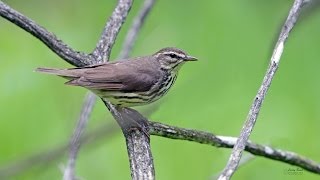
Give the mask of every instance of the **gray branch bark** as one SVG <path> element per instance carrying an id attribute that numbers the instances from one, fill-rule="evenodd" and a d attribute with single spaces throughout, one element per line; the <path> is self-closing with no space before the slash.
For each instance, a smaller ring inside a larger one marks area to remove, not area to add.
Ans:
<path id="1" fill-rule="evenodd" d="M 149 121 L 150 134 L 173 139 L 185 140 L 211 145 L 216 147 L 229 148 L 233 148 L 236 143 L 238 138 L 234 137 L 222 136 L 218 136 L 211 133 L 196 130 L 188 129 L 166 125 L 161 123 Z M 300 167 L 310 172 L 320 174 L 320 164 L 305 157 L 289 151 L 274 148 L 270 146 L 262 145 L 257 144 L 250 141 L 247 141 L 245 145 L 245 151 L 249 152 L 254 155 L 263 157 Z"/>
<path id="2" fill-rule="evenodd" d="M 142 179 L 140 178 L 147 174 L 153 175 L 147 179 L 154 179 L 154 173 L 152 156 L 151 154 L 149 140 L 137 131 L 128 133 L 125 128 L 121 126 L 125 135 L 130 162 L 131 172 L 133 179 Z M 114 43 L 116 36 L 127 16 L 132 4 L 130 1 L 119 1 L 119 2 L 112 15 L 105 27 L 100 40 L 97 44 L 97 46 L 93 53 L 96 58 L 96 63 L 104 62 L 109 60 L 110 50 Z M 146 0 L 140 11 L 134 20 L 134 22 L 127 35 L 120 55 L 118 59 L 126 58 L 131 50 L 137 35 L 145 19 L 153 4 L 153 0 Z M 77 135 L 81 134 L 84 130 L 86 126 L 80 124 L 86 124 L 89 120 L 89 116 L 86 116 L 86 119 L 82 118 L 79 119 L 77 127 L 71 141 L 75 143 L 70 144 L 76 147 L 70 146 L 70 153 L 68 162 L 64 177 L 64 180 L 75 179 L 74 172 L 76 154 L 78 153 L 80 145 L 79 139 Z M 90 91 L 85 99 L 85 102 L 82 108 L 91 109 L 95 102 L 95 96 Z M 124 122 L 128 121 L 127 118 L 120 118 L 123 116 L 115 116 L 119 112 L 109 103 L 105 103 L 118 122 Z M 138 147 L 148 147 L 144 149 Z M 144 170 L 142 174 L 140 169 Z M 145 160 L 142 162 L 138 160 Z M 79 116 L 83 118 L 83 115 Z"/>
<path id="3" fill-rule="evenodd" d="M 310 1 L 308 0 L 295 0 L 293 5 L 285 22 L 283 26 L 277 42 L 274 49 L 273 54 L 271 58 L 270 64 L 264 77 L 263 81 L 251 107 L 248 115 L 241 132 L 239 137 L 234 147 L 227 164 L 223 171 L 220 175 L 218 179 L 221 180 L 229 180 L 236 170 L 241 158 L 243 150 L 245 149 L 247 142 L 255 124 L 262 105 L 263 101 L 270 86 L 273 78 L 274 77 L 279 64 L 280 59 L 284 48 L 284 45 L 287 39 L 290 32 L 293 28 L 298 18 L 301 11 L 302 7 Z"/>
<path id="4" fill-rule="evenodd" d="M 132 0 L 119 0 L 119 1 L 112 15 L 106 25 L 98 43 L 92 54 L 79 53 L 70 48 L 54 35 L 34 22 L 18 12 L 14 10 L 7 5 L 0 1 L 0 15 L 9 20 L 36 37 L 49 47 L 54 52 L 68 62 L 76 66 L 81 66 L 105 62 L 109 59 L 112 47 L 116 39 L 118 33 L 121 28 L 132 5 Z M 150 148 L 149 137 L 144 133 L 142 133 L 144 137 L 141 136 L 138 129 L 135 131 L 127 131 L 127 129 L 123 129 L 126 138 L 126 142 L 131 144 L 127 144 L 129 156 L 130 158 L 135 157 L 136 160 L 140 160 L 141 154 L 150 159 L 147 164 L 143 166 L 140 161 L 136 161 L 136 163 L 142 166 L 138 166 L 131 164 L 131 171 L 141 171 L 137 168 L 149 167 L 143 169 L 151 169 L 147 173 L 152 175 L 150 179 L 154 179 L 154 170 L 149 168 L 153 162 L 150 149 L 149 148 L 149 153 L 138 153 L 137 149 L 133 149 L 130 147 L 137 147 L 142 146 Z M 85 116 L 88 118 L 82 118 L 78 123 L 77 128 L 71 141 L 73 142 L 74 147 L 71 147 L 69 165 L 73 166 L 70 168 L 66 168 L 67 172 L 66 173 L 65 179 L 75 179 L 73 169 L 74 169 L 74 161 L 80 146 L 76 141 L 83 131 L 88 120 L 89 116 Z M 149 0 L 145 2 L 145 3 L 137 17 L 133 26 L 133 29 L 127 37 L 126 45 L 123 47 L 131 48 L 136 36 L 148 13 L 154 2 Z M 94 98 L 94 96 L 89 95 L 82 109 L 92 109 Z M 109 103 L 108 108 L 113 110 L 111 114 L 121 114 Z M 144 177 L 141 173 L 140 176 L 133 176 L 134 179 L 140 179 Z M 116 122 L 125 122 L 128 120 L 119 118 Z M 129 53 L 130 49 L 125 49 L 125 54 Z M 132 172 L 133 175 L 139 175 L 138 173 Z M 131 158 L 129 162 L 135 162 Z M 86 111 L 86 115 L 91 113 Z M 134 112 L 141 116 L 138 112 Z M 83 117 L 83 114 L 79 116 Z M 146 132 L 148 131 L 144 130 L 142 131 Z"/>
<path id="5" fill-rule="evenodd" d="M 126 139 L 133 179 L 154 179 L 154 170 L 148 134 L 149 130 L 151 134 L 169 138 L 188 140 L 220 147 L 230 148 L 234 146 L 234 151 L 233 155 L 236 159 L 230 158 L 231 166 L 228 165 L 225 170 L 221 175 L 222 179 L 226 175 L 231 176 L 236 168 L 243 149 L 256 155 L 288 163 L 305 169 L 311 172 L 320 174 L 320 165 L 304 157 L 298 155 L 294 153 L 252 143 L 248 139 L 254 125 L 262 103 L 278 65 L 283 50 L 284 44 L 290 31 L 293 27 L 296 21 L 302 6 L 310 1 L 296 0 L 287 20 L 282 30 L 271 60 L 266 76 L 252 106 L 243 130 L 239 139 L 229 137 L 215 136 L 209 133 L 198 131 L 185 129 L 148 121 L 137 112 L 129 108 L 117 109 L 106 102 L 107 106 L 123 130 Z M 18 12 L 14 10 L 0 0 L 0 15 L 33 35 L 41 41 L 59 56 L 71 64 L 78 66 L 82 66 L 109 60 L 111 50 L 117 35 L 129 11 L 132 4 L 132 0 L 119 0 L 118 4 L 107 24 L 95 49 L 92 54 L 88 54 L 76 51 L 66 45 L 53 34 Z M 153 4 L 153 0 L 146 0 L 133 25 L 127 37 L 129 43 L 123 46 L 127 51 L 119 55 L 122 57 L 128 56 L 130 49 L 132 49 L 132 44 L 139 29 Z M 126 124 L 127 120 L 138 123 L 139 125 Z M 90 107 L 83 106 L 87 108 L 86 115 L 90 114 Z M 143 128 L 139 127 L 142 123 Z"/>
<path id="6" fill-rule="evenodd" d="M 74 180 L 79 178 L 76 178 L 75 170 L 75 166 L 78 153 L 80 148 L 81 142 L 81 137 L 86 127 L 92 111 L 95 103 L 96 102 L 96 98 L 94 94 L 90 92 L 88 92 L 85 98 L 85 101 L 83 105 L 81 110 L 79 119 L 77 122 L 77 126 L 76 126 L 72 137 L 70 142 L 69 155 L 68 161 L 66 167 L 64 168 L 64 172 L 63 179 L 66 180 Z"/>
<path id="7" fill-rule="evenodd" d="M 99 41 L 96 46 L 95 50 L 93 52 L 94 60 L 89 62 L 91 64 L 95 64 L 105 62 L 109 60 L 110 53 L 114 43 L 117 35 L 121 28 L 131 8 L 132 4 L 132 0 L 120 0 L 114 10 L 111 16 L 106 24 L 103 32 Z M 80 137 L 85 129 L 87 124 L 94 105 L 96 101 L 96 96 L 92 92 L 88 92 L 83 105 L 82 109 L 86 109 L 88 111 L 81 111 L 79 119 L 76 126 L 75 131 L 71 139 L 70 150 L 68 162 L 64 172 L 63 180 L 72 180 L 76 179 L 75 172 L 75 166 L 76 158 L 80 148 Z"/>
<path id="8" fill-rule="evenodd" d="M 220 148 L 232 148 L 237 141 L 237 137 L 232 137 L 216 135 L 208 132 L 182 128 L 156 122 L 149 121 L 149 130 L 150 134 L 166 138 L 181 140 L 185 140 Z M 316 174 L 320 174 L 320 164 L 296 153 L 271 147 L 271 146 L 262 145 L 249 141 L 248 141 L 245 148 L 246 151 L 258 157 L 262 157 L 302 168 L 308 171 Z M 22 173 L 27 171 L 35 166 L 43 164 L 48 164 L 48 162 L 54 162 L 55 159 L 62 157 L 69 147 L 69 142 L 60 146 L 58 146 L 49 150 L 31 155 L 21 160 L 16 161 L 4 166 L 0 167 L 0 179 L 9 179 Z M 118 131 L 116 131 L 116 125 L 112 123 L 108 123 L 88 133 L 81 137 L 81 144 L 95 144 L 96 141 L 105 141 L 105 139 L 109 139 L 115 135 Z"/>
<path id="9" fill-rule="evenodd" d="M 104 29 L 102 34 L 92 54 L 95 58 L 95 60 L 91 63 L 93 64 L 97 64 L 108 61 L 113 46 L 117 36 L 121 28 L 123 23 L 124 23 L 133 3 L 133 0 L 119 0 L 118 3 L 111 16 L 107 22 Z"/>

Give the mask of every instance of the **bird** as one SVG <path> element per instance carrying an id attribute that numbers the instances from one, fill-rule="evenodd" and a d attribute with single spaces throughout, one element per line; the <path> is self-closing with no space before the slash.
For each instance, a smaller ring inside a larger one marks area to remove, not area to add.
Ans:
<path id="1" fill-rule="evenodd" d="M 56 75 L 64 78 L 68 80 L 65 84 L 74 86 L 78 86 L 86 88 L 90 90 L 101 98 L 110 102 L 114 105 L 121 107 L 128 107 L 144 105 L 154 102 L 164 96 L 175 82 L 179 71 L 181 67 L 185 62 L 199 60 L 196 58 L 189 55 L 182 50 L 174 47 L 168 47 L 160 50 L 152 55 L 132 58 L 81 67 L 64 69 L 44 68 L 37 68 L 36 71 L 38 72 Z"/>

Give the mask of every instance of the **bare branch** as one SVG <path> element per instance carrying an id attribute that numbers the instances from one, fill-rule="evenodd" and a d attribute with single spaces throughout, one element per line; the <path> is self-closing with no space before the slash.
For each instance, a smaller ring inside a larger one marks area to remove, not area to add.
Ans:
<path id="1" fill-rule="evenodd" d="M 92 54 L 95 58 L 95 60 L 91 63 L 94 64 L 98 64 L 109 60 L 110 53 L 118 33 L 120 30 L 131 8 L 133 0 L 119 0 L 117 5 L 111 16 L 106 24 L 103 32 Z"/>
<path id="2" fill-rule="evenodd" d="M 251 107 L 243 128 L 230 156 L 229 160 L 225 168 L 221 174 L 218 179 L 221 180 L 225 180 L 230 179 L 233 174 L 236 170 L 247 142 L 254 126 L 263 102 L 263 101 L 278 67 L 281 56 L 284 48 L 284 44 L 286 41 L 290 32 L 294 26 L 297 20 L 301 10 L 303 6 L 311 1 L 308 0 L 295 0 L 293 5 L 285 22 L 283 26 L 277 42 L 274 49 L 268 69 L 265 75 L 261 86 L 257 94 Z"/>
<path id="3" fill-rule="evenodd" d="M 130 52 L 131 52 L 132 48 L 137 37 L 137 34 L 140 30 L 146 18 L 153 6 L 155 1 L 153 0 L 145 0 L 143 6 L 134 19 L 133 23 L 131 27 L 126 36 L 124 43 L 122 47 L 122 50 L 118 58 L 119 59 L 123 59 L 128 57 Z"/>
<path id="4" fill-rule="evenodd" d="M 103 100 L 105 104 L 109 110 L 120 126 L 125 137 L 130 164 L 131 172 L 132 179 L 148 179 L 150 180 L 155 179 L 155 174 L 152 155 L 150 146 L 150 142 L 149 138 L 148 131 L 147 119 L 143 117 L 140 113 L 132 109 L 128 108 L 115 108 L 112 104 L 108 102 Z M 124 42 L 123 47 L 118 59 L 127 58 L 132 49 L 133 45 L 146 17 L 149 13 L 154 4 L 154 0 L 145 0 L 144 5 L 142 6 L 131 27 L 127 34 L 126 38 Z M 107 58 L 109 55 L 107 51 Z"/>
<path id="5" fill-rule="evenodd" d="M 211 133 L 195 130 L 176 127 L 156 122 L 149 121 L 150 134 L 162 137 L 181 140 L 186 140 L 203 144 L 212 145 L 210 146 L 225 148 L 232 148 L 237 141 L 236 137 L 221 136 L 215 135 Z M 269 146 L 256 144 L 248 140 L 245 150 L 256 156 L 259 156 L 296 166 L 305 169 L 305 170 L 313 173 L 320 174 L 320 164 L 293 152 L 277 149 Z M 35 166 L 53 161 L 56 159 L 61 158 L 68 149 L 69 143 L 67 143 L 43 152 L 34 154 L 24 159 L 13 162 L 8 165 L 0 167 L 0 179 L 9 179 L 26 171 Z M 108 139 L 117 132 L 115 124 L 111 123 L 108 123 L 88 133 L 81 137 L 81 144 L 93 144 L 98 141 L 108 138 Z"/>
<path id="6" fill-rule="evenodd" d="M 105 61 L 109 60 L 109 56 L 117 35 L 121 28 L 131 8 L 132 4 L 132 0 L 119 0 L 117 5 L 113 12 L 106 25 L 99 41 L 96 48 L 93 53 L 96 59 L 90 62 L 90 64 L 94 64 L 101 63 L 101 61 Z M 72 180 L 76 179 L 74 171 L 75 166 L 75 162 L 80 146 L 80 138 L 82 134 L 85 129 L 94 105 L 96 101 L 96 96 L 90 91 L 85 98 L 85 102 L 83 104 L 83 109 L 79 118 L 78 123 L 73 136 L 71 140 L 69 157 L 67 165 L 64 172 L 63 180 Z"/>
<path id="7" fill-rule="evenodd" d="M 238 166 L 238 170 L 242 167 L 250 162 L 253 162 L 251 161 L 257 157 L 252 154 L 246 153 L 248 154 L 244 154 L 240 161 Z M 216 173 L 212 176 L 209 178 L 213 180 L 214 179 L 216 179 L 220 176 L 221 172 L 221 171 L 217 173 Z"/>
<path id="8" fill-rule="evenodd" d="M 133 180 L 138 180 L 142 179 L 151 180 L 155 179 L 155 173 L 152 154 L 151 151 L 149 133 L 148 120 L 141 115 L 140 113 L 135 110 L 127 108 L 117 108 L 118 112 L 121 114 L 122 118 L 117 118 L 118 122 L 121 121 L 120 123 L 126 139 L 127 148 L 130 162 L 131 174 Z M 138 123 L 138 126 L 132 126 L 131 122 Z M 123 124 L 126 123 L 126 125 Z"/>
<path id="9" fill-rule="evenodd" d="M 227 167 L 219 178 L 224 179 L 229 179 L 236 169 L 243 150 L 245 149 L 253 154 L 262 156 L 301 167 L 309 171 L 320 174 L 320 165 L 306 158 L 291 152 L 274 149 L 270 147 L 247 142 L 259 112 L 263 100 L 278 66 L 285 42 L 298 17 L 300 10 L 304 4 L 308 3 L 311 0 L 296 0 L 285 24 L 282 29 L 279 39 L 271 59 L 271 62 L 265 77 L 251 108 L 245 125 L 238 140 L 236 138 L 217 136 L 207 133 L 199 131 L 189 130 L 151 122 L 149 126 L 145 124 L 148 121 L 136 111 L 128 108 L 115 109 L 111 104 L 105 103 L 115 118 L 122 128 L 126 139 L 129 156 L 132 175 L 133 179 L 154 179 L 154 174 L 153 161 L 151 153 L 148 132 L 149 127 L 152 134 L 159 135 L 171 138 L 189 140 L 212 145 L 219 147 L 225 147 L 230 148 L 234 146 L 234 150 Z M 99 42 L 93 53 L 89 55 L 81 52 L 76 52 L 61 41 L 57 37 L 18 12 L 12 9 L 0 0 L 0 15 L 33 35 L 44 43 L 55 53 L 68 62 L 76 66 L 82 66 L 90 64 L 100 63 L 109 59 L 111 49 L 115 41 L 117 35 L 132 5 L 132 0 L 119 0 L 118 5 L 106 25 Z M 138 15 L 132 28 L 129 32 L 121 57 L 128 56 L 136 35 L 144 21 L 154 2 L 151 0 L 146 0 L 142 9 Z M 90 113 L 95 100 L 88 94 L 87 102 L 83 107 L 83 112 L 80 119 L 87 119 L 78 123 L 79 130 L 76 129 L 72 143 L 74 148 L 70 150 L 70 164 L 74 164 L 80 144 L 78 140 L 80 137 Z M 129 129 L 135 126 L 126 124 L 127 120 L 137 123 L 136 129 Z"/>
<path id="10" fill-rule="evenodd" d="M 152 155 L 150 145 L 149 133 L 148 120 L 142 116 L 139 112 L 129 108 L 114 107 L 111 103 L 104 101 L 105 104 L 116 120 L 121 128 L 126 140 L 127 149 L 129 158 L 131 171 L 131 175 L 133 180 L 146 179 L 151 180 L 155 179 L 155 174 Z"/>
<path id="11" fill-rule="evenodd" d="M 100 54 L 104 54 L 108 58 L 115 40 L 116 36 L 122 25 L 125 20 L 128 13 L 132 4 L 127 0 L 127 5 L 121 4 L 120 0 L 107 24 L 104 30 L 104 32 L 101 38 L 105 38 L 104 40 L 100 40 L 94 53 L 98 53 L 99 54 L 98 50 L 104 51 L 106 52 L 100 52 Z M 120 54 L 124 54 L 128 55 L 131 50 L 134 43 L 137 35 L 142 25 L 144 20 L 153 4 L 153 0 L 146 0 L 146 1 L 137 16 L 135 17 L 134 22 L 129 31 L 126 37 L 122 50 Z M 79 138 L 77 138 L 77 134 L 82 134 L 88 121 L 90 116 L 85 116 L 86 118 L 79 119 L 77 127 L 71 141 L 74 142 L 75 148 L 71 143 L 71 149 L 67 166 L 65 170 L 64 179 L 75 179 L 74 172 L 75 163 L 75 159 L 79 149 Z M 83 108 L 90 109 L 91 112 L 96 98 L 91 92 L 90 95 L 86 96 Z M 134 138 L 143 138 L 140 136 L 135 137 L 133 134 L 132 137 L 127 136 L 126 138 L 127 140 L 128 150 L 136 150 L 128 147 L 136 147 L 137 145 L 133 146 L 137 141 L 133 141 Z M 97 47 L 107 47 L 112 46 L 108 49 L 100 49 Z M 109 34 L 113 34 L 114 37 L 103 37 Z M 126 10 L 126 12 L 120 12 L 123 14 L 119 14 L 119 8 L 123 11 Z M 119 59 L 126 58 L 126 56 L 122 56 L 120 55 Z M 110 103 L 108 108 L 114 108 Z M 135 153 L 137 155 L 135 151 L 132 151 L 134 154 L 131 154 L 132 157 Z M 128 5 L 130 6 L 123 9 L 123 7 Z M 149 145 L 146 146 L 150 146 L 148 141 L 144 141 Z M 118 112 L 114 112 L 111 114 L 115 114 Z M 80 115 L 81 118 L 85 115 Z M 129 162 L 135 162 L 131 161 L 131 157 Z M 112 29 L 116 27 L 116 30 Z M 79 125 L 83 123 L 85 125 Z M 137 131 L 137 135 L 139 134 Z M 129 158 L 130 154 L 129 152 Z"/>
<path id="12" fill-rule="evenodd" d="M 0 16 L 1 16 L 10 21 L 31 34 L 37 38 L 41 41 L 50 49 L 59 56 L 63 59 L 67 61 L 69 63 L 76 66 L 82 66 L 90 64 L 90 62 L 94 60 L 93 59 L 92 57 L 84 53 L 75 51 L 60 40 L 52 33 L 49 32 L 44 28 L 40 26 L 30 19 L 13 9 L 1 1 L 0 2 Z"/>
<path id="13" fill-rule="evenodd" d="M 237 141 L 237 138 L 233 137 L 221 136 L 217 136 L 211 133 L 201 131 L 182 128 L 171 126 L 156 122 L 149 121 L 150 134 L 169 138 L 173 139 L 186 140 L 214 146 L 218 147 L 229 148 L 233 148 Z M 308 171 L 313 173 L 320 174 L 320 164 L 300 155 L 293 152 L 273 148 L 269 146 L 261 145 L 254 143 L 250 141 L 247 141 L 245 147 L 246 151 L 257 156 L 260 156 L 271 159 L 289 164 L 300 167 Z"/>
<path id="14" fill-rule="evenodd" d="M 64 174 L 63 179 L 66 180 L 74 180 L 76 179 L 74 171 L 75 167 L 75 164 L 79 149 L 80 149 L 80 139 L 83 132 L 84 131 L 90 116 L 93 108 L 96 101 L 96 97 L 93 93 L 89 92 L 88 92 L 85 98 L 85 102 L 83 105 L 78 122 L 73 135 L 71 139 L 70 145 L 69 156 L 68 162 L 66 167 L 64 170 Z"/>

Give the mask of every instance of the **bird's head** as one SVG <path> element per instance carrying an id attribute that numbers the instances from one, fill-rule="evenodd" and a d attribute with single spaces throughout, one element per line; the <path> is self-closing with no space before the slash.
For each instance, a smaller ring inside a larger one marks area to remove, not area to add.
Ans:
<path id="1" fill-rule="evenodd" d="M 161 66 L 161 68 L 167 70 L 175 72 L 177 72 L 181 66 L 183 64 L 188 61 L 195 61 L 198 59 L 196 58 L 188 55 L 188 54 L 181 50 L 176 48 L 171 47 L 167 47 L 160 50 L 153 55 L 159 62 Z"/>

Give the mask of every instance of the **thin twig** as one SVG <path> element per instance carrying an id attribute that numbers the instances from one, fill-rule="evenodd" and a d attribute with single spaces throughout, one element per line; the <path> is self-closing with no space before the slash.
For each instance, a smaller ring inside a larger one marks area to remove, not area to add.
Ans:
<path id="1" fill-rule="evenodd" d="M 83 133 L 87 124 L 92 111 L 95 103 L 96 101 L 96 97 L 93 93 L 89 92 L 88 92 L 85 98 L 85 102 L 83 105 L 77 125 L 74 131 L 74 133 L 71 139 L 70 144 L 69 157 L 68 162 L 64 170 L 63 180 L 74 180 L 76 179 L 75 172 L 74 173 L 76 159 L 80 148 L 80 142 L 81 136 Z"/>
<path id="2" fill-rule="evenodd" d="M 116 38 L 130 10 L 133 2 L 133 0 L 119 0 L 117 5 L 111 16 L 106 24 L 102 34 L 92 54 L 95 58 L 95 60 L 91 63 L 94 64 L 98 64 L 109 60 L 110 53 Z"/>
<path id="3" fill-rule="evenodd" d="M 221 174 L 218 179 L 221 180 L 226 180 L 230 179 L 233 174 L 236 170 L 238 165 L 241 158 L 242 153 L 245 147 L 253 128 L 255 124 L 264 99 L 267 92 L 278 67 L 279 63 L 284 47 L 286 41 L 290 32 L 294 26 L 297 20 L 301 10 L 304 5 L 310 1 L 299 0 L 295 0 L 293 5 L 285 22 L 283 26 L 277 42 L 274 49 L 268 69 L 265 75 L 261 86 L 257 94 L 251 107 L 248 115 L 239 137 L 234 147 L 231 155 L 226 166 Z"/>
<path id="4" fill-rule="evenodd" d="M 0 16 L 1 16 L 10 21 L 31 34 L 38 39 L 43 42 L 46 46 L 63 59 L 67 61 L 69 63 L 76 66 L 82 66 L 90 64 L 91 60 L 92 62 L 94 58 L 82 52 L 78 52 L 74 50 L 57 38 L 53 33 L 49 32 L 44 28 L 39 25 L 32 20 L 13 9 L 9 6 L 1 1 L 0 2 Z"/>

